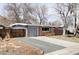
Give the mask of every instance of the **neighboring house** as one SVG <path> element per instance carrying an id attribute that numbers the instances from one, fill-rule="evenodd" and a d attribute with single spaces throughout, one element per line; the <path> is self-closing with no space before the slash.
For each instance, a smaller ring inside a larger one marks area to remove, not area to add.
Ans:
<path id="1" fill-rule="evenodd" d="M 24 36 L 28 37 L 35 36 L 47 36 L 58 35 L 62 35 L 63 31 L 63 28 L 61 27 L 55 27 L 42 25 L 34 25 L 30 24 L 18 23 L 14 23 L 16 24 L 11 24 L 10 27 L 15 30 L 11 33 L 15 32 L 13 33 L 16 33 L 12 35 L 18 34 L 16 35 L 19 36 Z"/>

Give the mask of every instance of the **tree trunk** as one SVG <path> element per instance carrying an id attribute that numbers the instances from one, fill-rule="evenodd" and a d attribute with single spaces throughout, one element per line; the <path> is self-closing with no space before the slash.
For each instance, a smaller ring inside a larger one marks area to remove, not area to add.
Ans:
<path id="1" fill-rule="evenodd" d="M 40 20 L 40 25 L 42 25 L 42 20 Z"/>
<path id="2" fill-rule="evenodd" d="M 66 28 L 63 28 L 63 36 L 67 35 L 66 34 Z"/>
<path id="3" fill-rule="evenodd" d="M 76 32 L 77 28 L 76 22 L 77 18 L 76 20 L 76 13 L 75 15 L 75 24 L 74 28 L 75 28 L 74 36 L 76 36 Z"/>
<path id="4" fill-rule="evenodd" d="M 63 32 L 63 36 L 67 35 L 66 34 L 67 27 L 66 20 L 66 16 L 64 20 L 65 22 L 64 23 Z"/>

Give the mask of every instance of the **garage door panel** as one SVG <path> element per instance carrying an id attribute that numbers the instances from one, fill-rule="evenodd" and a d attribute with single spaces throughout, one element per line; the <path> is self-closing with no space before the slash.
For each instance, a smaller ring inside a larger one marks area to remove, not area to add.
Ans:
<path id="1" fill-rule="evenodd" d="M 37 27 L 28 27 L 28 36 L 37 36 Z"/>

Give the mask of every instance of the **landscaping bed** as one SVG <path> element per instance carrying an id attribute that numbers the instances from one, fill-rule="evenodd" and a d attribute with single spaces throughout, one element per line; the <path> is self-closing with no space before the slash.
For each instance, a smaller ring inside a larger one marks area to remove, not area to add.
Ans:
<path id="1" fill-rule="evenodd" d="M 3 55 L 40 55 L 44 54 L 43 50 L 39 49 L 40 48 L 35 48 L 29 45 L 24 43 L 25 42 L 18 41 L 13 38 L 7 38 L 9 39 L 5 39 L 1 41 L 0 42 L 0 54 Z"/>

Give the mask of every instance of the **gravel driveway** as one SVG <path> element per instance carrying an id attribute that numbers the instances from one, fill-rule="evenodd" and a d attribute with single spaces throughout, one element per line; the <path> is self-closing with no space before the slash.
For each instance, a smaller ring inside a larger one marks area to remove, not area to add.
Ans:
<path id="1" fill-rule="evenodd" d="M 65 48 L 65 47 L 54 44 L 47 42 L 43 42 L 45 41 L 38 40 L 31 38 L 16 38 L 16 39 L 24 42 L 31 45 L 32 46 L 36 48 L 39 48 L 43 50 L 45 54 L 51 52 Z"/>

